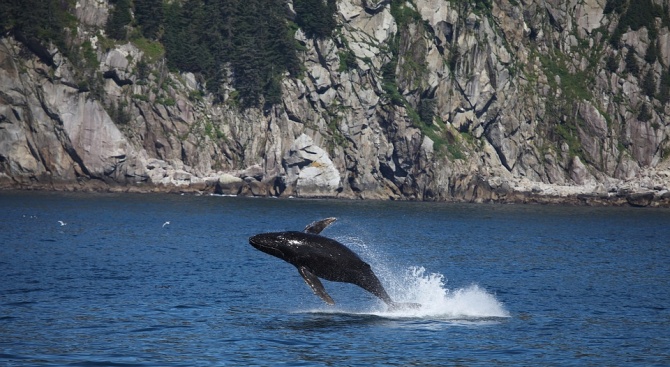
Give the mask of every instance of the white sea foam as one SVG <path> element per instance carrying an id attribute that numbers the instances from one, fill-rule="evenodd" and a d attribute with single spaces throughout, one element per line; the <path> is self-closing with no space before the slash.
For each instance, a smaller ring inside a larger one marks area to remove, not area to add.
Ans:
<path id="1" fill-rule="evenodd" d="M 444 275 L 437 273 L 428 273 L 424 267 L 411 267 L 404 269 L 396 269 L 388 265 L 389 261 L 383 256 L 370 249 L 363 241 L 355 237 L 339 238 L 339 240 L 360 254 L 365 259 L 370 260 L 373 269 L 383 283 L 391 297 L 398 303 L 417 303 L 422 306 L 418 308 L 404 307 L 390 310 L 382 303 L 370 312 L 376 315 L 390 317 L 412 317 L 451 320 L 458 320 L 511 317 L 509 313 L 501 302 L 496 299 L 495 295 L 489 292 L 475 283 L 464 288 L 450 289 L 446 286 L 446 280 Z"/>
<path id="2" fill-rule="evenodd" d="M 443 274 L 433 273 L 427 274 L 423 267 L 411 267 L 397 279 L 392 281 L 388 291 L 396 301 L 402 303 L 406 302 L 421 304 L 420 308 L 402 308 L 382 312 L 383 314 L 401 317 L 421 317 L 445 319 L 472 319 L 502 317 L 509 317 L 509 313 L 505 309 L 502 303 L 497 300 L 495 296 L 476 284 L 463 288 L 451 290 L 446 287 Z"/>

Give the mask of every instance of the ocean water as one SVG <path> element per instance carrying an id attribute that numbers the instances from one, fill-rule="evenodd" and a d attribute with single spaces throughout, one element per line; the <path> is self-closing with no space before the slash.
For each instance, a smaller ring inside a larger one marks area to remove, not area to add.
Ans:
<path id="1" fill-rule="evenodd" d="M 670 210 L 661 209 L 612 208 L 239 198 L 206 196 L 0 192 L 0 365 L 7 366 L 416 366 L 567 365 L 594 366 L 670 366 Z M 421 309 L 388 312 L 385 305 L 355 285 L 323 281 L 336 306 L 328 306 L 312 293 L 293 266 L 249 246 L 248 236 L 267 231 L 300 230 L 308 223 L 332 215 L 339 219 L 321 234 L 341 241 L 370 263 L 394 300 L 422 303 Z"/>

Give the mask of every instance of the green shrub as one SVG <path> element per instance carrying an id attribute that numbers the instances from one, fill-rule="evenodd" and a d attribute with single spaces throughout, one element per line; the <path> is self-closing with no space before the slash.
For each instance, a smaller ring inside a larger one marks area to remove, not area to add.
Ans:
<path id="1" fill-rule="evenodd" d="M 176 105 L 176 101 L 172 98 L 166 97 L 159 97 L 161 98 L 156 98 L 155 102 L 159 104 L 161 104 L 167 107 L 171 107 Z"/>
<path id="2" fill-rule="evenodd" d="M 152 41 L 143 37 L 132 39 L 132 42 L 137 48 L 141 50 L 149 63 L 152 63 L 158 60 L 164 56 L 165 52 L 163 45 L 157 41 Z"/>
<path id="3" fill-rule="evenodd" d="M 133 94 L 132 97 L 132 99 L 141 101 L 146 102 L 150 101 L 149 100 L 149 99 L 146 95 L 142 94 Z"/>
<path id="4" fill-rule="evenodd" d="M 338 71 L 341 72 L 352 70 L 357 67 L 357 60 L 355 54 L 350 50 L 347 50 L 338 52 L 339 58 L 339 66 Z"/>
<path id="5" fill-rule="evenodd" d="M 562 89 L 565 99 L 570 101 L 585 100 L 589 100 L 593 97 L 587 87 L 589 82 L 594 77 L 587 71 L 578 71 L 573 73 L 569 71 L 567 62 L 562 54 L 555 55 L 539 55 L 550 85 L 554 89 Z M 554 76 L 558 76 L 560 80 L 560 85 L 556 84 Z"/>
<path id="6" fill-rule="evenodd" d="M 395 71 L 397 64 L 397 55 L 393 55 L 395 56 L 386 64 L 381 68 L 382 74 L 382 88 L 385 95 L 394 105 L 401 106 L 405 105 L 405 101 L 400 93 L 397 85 Z"/>
<path id="7" fill-rule="evenodd" d="M 96 53 L 90 41 L 87 40 L 82 43 L 81 50 L 83 54 L 85 63 L 88 68 L 93 69 L 97 68 L 99 64 L 98 58 Z"/>
<path id="8" fill-rule="evenodd" d="M 391 0 L 391 13 L 399 27 L 402 28 L 406 26 L 411 23 L 420 22 L 422 19 L 420 14 L 412 7 L 407 5 L 407 0 Z"/>

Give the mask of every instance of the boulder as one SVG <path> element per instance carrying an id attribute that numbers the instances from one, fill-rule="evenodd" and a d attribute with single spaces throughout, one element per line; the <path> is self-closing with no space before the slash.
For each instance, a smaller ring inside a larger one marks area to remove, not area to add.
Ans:
<path id="1" fill-rule="evenodd" d="M 337 191 L 340 187 L 340 174 L 326 152 L 321 148 L 314 144 L 313 140 L 305 134 L 301 134 L 293 143 L 283 159 L 283 165 L 287 173 L 287 184 L 295 187 L 295 192 L 299 195 L 305 197 L 336 196 Z"/>

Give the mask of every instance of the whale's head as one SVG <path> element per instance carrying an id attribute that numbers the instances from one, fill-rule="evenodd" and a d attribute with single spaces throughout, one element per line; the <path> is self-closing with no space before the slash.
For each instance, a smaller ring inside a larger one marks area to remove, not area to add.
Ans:
<path id="1" fill-rule="evenodd" d="M 249 238 L 249 243 L 255 248 L 263 252 L 282 259 L 286 260 L 290 251 L 289 242 L 285 235 L 285 232 L 273 232 L 271 233 L 263 233 L 255 235 Z"/>
<path id="2" fill-rule="evenodd" d="M 266 253 L 277 257 L 289 262 L 293 260 L 301 253 L 305 254 L 305 250 L 313 246 L 317 237 L 322 240 L 324 238 L 319 236 L 319 233 L 331 224 L 337 220 L 333 216 L 322 220 L 309 223 L 302 232 L 295 231 L 275 232 L 263 233 L 255 235 L 249 238 L 249 243 L 255 248 Z"/>

